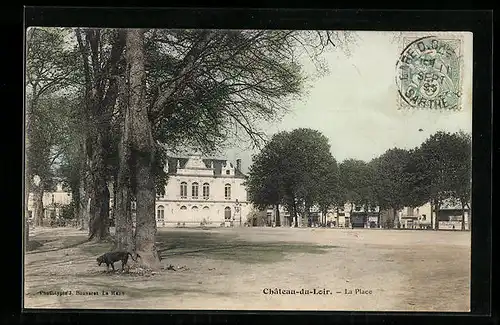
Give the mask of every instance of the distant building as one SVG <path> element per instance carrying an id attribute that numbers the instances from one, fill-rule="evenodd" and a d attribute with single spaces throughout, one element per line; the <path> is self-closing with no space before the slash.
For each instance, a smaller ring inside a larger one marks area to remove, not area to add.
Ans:
<path id="1" fill-rule="evenodd" d="M 429 202 L 419 207 L 406 207 L 398 212 L 398 220 L 402 228 L 409 228 L 413 229 L 417 228 L 429 228 L 433 225 L 436 226 L 436 213 Z M 462 209 L 459 202 L 453 199 L 448 199 L 443 202 L 438 211 L 437 216 L 438 214 L 439 229 L 455 229 L 460 230 L 462 226 Z M 470 230 L 469 220 L 470 212 L 468 205 L 464 210 L 465 229 Z"/>
<path id="2" fill-rule="evenodd" d="M 241 170 L 241 159 L 236 160 L 236 166 L 226 160 L 214 159 L 205 159 L 196 153 L 185 157 L 170 157 L 165 167 L 169 177 L 165 190 L 165 194 L 156 198 L 155 215 L 157 227 L 194 226 L 204 225 L 209 226 L 236 226 L 243 225 L 246 221 L 250 208 L 244 183 L 246 177 Z M 69 204 L 71 200 L 71 194 L 58 185 L 55 192 L 46 192 L 43 197 L 44 213 L 44 218 L 55 218 L 59 216 L 61 211 L 61 206 Z M 33 196 L 31 192 L 28 201 L 28 212 L 31 216 L 33 212 Z M 131 201 L 132 219 L 135 224 L 136 203 Z M 113 209 L 113 191 L 110 185 L 110 209 Z"/>
<path id="3" fill-rule="evenodd" d="M 192 154 L 186 157 L 170 157 L 165 168 L 169 178 L 164 195 L 156 198 L 156 221 L 158 227 L 211 225 L 212 226 L 239 226 L 245 223 L 251 207 L 248 201 L 246 188 L 244 184 L 246 177 L 241 170 L 241 159 L 236 160 L 236 166 L 226 160 L 202 158 L 200 154 Z"/>
<path id="4" fill-rule="evenodd" d="M 457 200 L 453 200 L 449 199 L 444 201 L 439 210 L 438 213 L 439 229 L 461 229 L 462 225 L 462 209 L 461 205 Z M 468 204 L 464 210 L 464 222 L 466 230 L 470 230 L 470 210 Z"/>
<path id="5" fill-rule="evenodd" d="M 402 210 L 398 211 L 397 218 L 398 216 L 398 223 L 401 228 L 419 229 L 423 229 L 430 228 L 431 225 L 432 211 L 430 203 L 427 203 L 419 207 L 404 207 Z"/>
<path id="6" fill-rule="evenodd" d="M 72 197 L 71 193 L 64 189 L 62 183 L 57 183 L 55 192 L 44 192 L 42 199 L 43 205 L 43 219 L 54 219 L 59 217 L 62 211 L 62 207 L 71 203 Z M 28 218 L 31 220 L 33 217 L 34 208 L 34 204 L 33 193 L 29 193 L 28 200 Z"/>
<path id="7" fill-rule="evenodd" d="M 348 228 L 352 226 L 356 227 L 371 228 L 378 228 L 380 224 L 378 207 L 370 207 L 365 210 L 364 206 L 347 203 L 341 207 L 329 209 L 326 213 L 326 218 L 327 226 L 331 227 Z M 316 205 L 311 208 L 309 216 L 298 216 L 298 227 L 318 226 L 323 218 L 323 214 Z M 294 220 L 292 220 L 290 214 L 285 207 L 280 205 L 279 210 L 280 222 L 281 226 L 289 227 L 294 225 Z M 268 223 L 269 225 L 276 224 L 276 218 L 277 216 L 275 207 L 270 207 L 267 209 Z"/>

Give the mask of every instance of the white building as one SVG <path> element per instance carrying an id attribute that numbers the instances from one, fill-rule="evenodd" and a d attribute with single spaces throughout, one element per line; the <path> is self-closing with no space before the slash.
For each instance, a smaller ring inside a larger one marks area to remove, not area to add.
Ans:
<path id="1" fill-rule="evenodd" d="M 214 159 L 202 159 L 201 155 L 194 154 L 187 157 L 170 157 L 165 168 L 169 176 L 164 195 L 156 198 L 156 210 L 155 215 L 158 227 L 195 226 L 205 225 L 210 226 L 236 226 L 243 225 L 246 221 L 252 205 L 247 201 L 247 193 L 244 183 L 246 177 L 241 171 L 241 160 L 236 160 L 236 166 L 226 160 Z M 66 192 L 59 183 L 55 192 L 45 192 L 43 196 L 44 219 L 52 219 L 59 216 L 61 207 L 71 202 L 71 193 Z M 31 192 L 28 201 L 28 213 L 32 216 L 34 204 Z M 113 192 L 110 187 L 110 209 L 113 205 Z M 135 202 L 132 202 L 133 220 L 135 212 Z"/>
<path id="2" fill-rule="evenodd" d="M 168 159 L 165 169 L 169 177 L 165 190 L 165 195 L 156 198 L 156 219 L 158 227 L 193 226 L 205 225 L 210 226 L 239 226 L 245 223 L 251 208 L 247 198 L 247 193 L 244 183 L 246 177 L 241 171 L 241 160 L 236 160 L 236 166 L 226 160 L 212 159 L 203 159 L 201 155 L 193 154 L 186 157 L 172 157 Z"/>
<path id="3" fill-rule="evenodd" d="M 406 207 L 399 211 L 398 212 L 398 219 L 401 227 L 406 228 L 429 228 L 433 225 L 436 226 L 436 214 L 429 202 L 419 207 Z M 441 205 L 438 212 L 439 224 L 439 229 L 451 229 L 460 230 L 462 226 L 462 211 L 459 203 L 452 199 L 446 199 Z M 466 230 L 470 230 L 469 217 L 470 212 L 468 206 L 464 210 L 464 222 Z"/>
<path id="4" fill-rule="evenodd" d="M 63 187 L 61 183 L 58 183 L 54 192 L 44 192 L 42 199 L 44 211 L 43 216 L 44 219 L 52 219 L 57 217 L 60 215 L 62 207 L 71 203 L 72 197 L 70 192 L 66 191 Z M 30 193 L 28 197 L 28 218 L 32 219 L 33 215 L 34 207 L 33 193 Z"/>
<path id="5" fill-rule="evenodd" d="M 342 206 L 329 209 L 326 213 L 326 222 L 332 227 L 346 228 L 351 227 L 352 218 L 357 217 L 357 219 L 362 220 L 362 226 L 368 228 L 375 228 L 379 227 L 380 221 L 378 217 L 379 209 L 378 207 L 371 207 L 367 209 L 360 205 L 347 203 Z M 323 219 L 323 215 L 317 206 L 312 206 L 310 212 L 310 221 L 309 221 L 307 216 L 299 216 L 298 221 L 298 227 L 307 227 L 310 222 L 314 225 L 318 225 Z M 279 209 L 280 225 L 284 227 L 293 226 L 294 221 L 291 221 L 289 213 L 284 206 L 280 205 Z M 275 224 L 277 216 L 275 207 L 270 207 L 267 211 L 268 224 L 271 225 Z"/>

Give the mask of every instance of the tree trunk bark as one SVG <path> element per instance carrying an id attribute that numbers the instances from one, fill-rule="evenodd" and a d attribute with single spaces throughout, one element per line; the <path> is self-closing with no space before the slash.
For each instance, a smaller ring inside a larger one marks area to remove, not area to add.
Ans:
<path id="1" fill-rule="evenodd" d="M 434 229 L 434 220 L 435 210 L 435 206 L 434 201 L 431 201 L 431 214 L 430 218 L 431 224 L 431 229 Z"/>
<path id="2" fill-rule="evenodd" d="M 34 186 L 33 196 L 34 210 L 33 208 L 34 225 L 37 226 L 42 226 L 43 220 L 43 185 L 41 182 L 38 186 Z"/>
<path id="3" fill-rule="evenodd" d="M 120 82 L 120 104 L 124 117 L 123 127 L 119 147 L 119 166 L 115 191 L 115 218 L 116 240 L 118 249 L 129 251 L 135 251 L 135 246 L 133 232 L 131 204 L 132 199 L 131 190 L 131 180 L 132 174 L 131 170 L 130 131 L 130 109 L 128 105 L 128 91 L 124 82 Z"/>
<path id="4" fill-rule="evenodd" d="M 439 201 L 438 204 L 437 202 L 434 209 L 435 211 L 435 229 L 438 230 L 439 230 L 439 209 L 441 204 L 440 203 Z"/>
<path id="5" fill-rule="evenodd" d="M 90 178 L 91 178 L 89 191 L 90 203 L 90 213 L 89 240 L 94 239 L 98 241 L 109 239 L 110 235 L 109 230 L 109 190 L 106 181 L 106 176 L 104 161 L 104 154 L 100 138 L 98 135 L 94 148 L 90 172 Z"/>
<path id="6" fill-rule="evenodd" d="M 276 213 L 276 227 L 281 227 L 280 213 L 279 210 L 279 204 L 277 204 L 275 205 Z"/>
<path id="7" fill-rule="evenodd" d="M 115 227 L 116 225 L 116 217 L 117 199 L 117 191 L 118 181 L 118 177 L 119 176 L 115 175 L 113 177 L 113 198 L 112 203 L 113 201 L 111 212 L 111 218 L 115 223 Z"/>
<path id="8" fill-rule="evenodd" d="M 118 31 L 114 42 L 112 46 L 109 58 L 105 63 L 99 53 L 99 45 L 101 41 L 101 36 L 99 30 L 85 30 L 85 40 L 80 30 L 76 29 L 76 37 L 83 62 L 83 71 L 85 78 L 85 108 L 82 112 L 82 119 L 85 131 L 85 149 L 87 161 L 89 178 L 85 188 L 90 201 L 89 230 L 89 239 L 103 240 L 109 238 L 109 190 L 107 184 L 108 177 L 105 151 L 107 135 L 109 131 L 111 112 L 116 102 L 116 80 L 110 77 L 115 75 L 118 68 L 118 64 L 123 48 L 122 32 Z M 108 88 L 105 82 L 109 77 Z"/>
<path id="9" fill-rule="evenodd" d="M 296 202 L 294 198 L 293 205 L 293 213 L 294 223 L 295 227 L 298 227 L 298 215 L 297 211 Z"/>
<path id="10" fill-rule="evenodd" d="M 89 210 L 88 212 L 89 204 L 89 197 L 87 189 L 88 189 L 87 168 L 88 168 L 86 150 L 85 140 L 84 139 L 80 145 L 79 152 L 80 163 L 79 178 L 79 198 L 78 202 L 79 204 L 78 211 L 79 213 L 78 218 L 79 222 L 80 230 L 84 230 L 89 231 Z"/>
<path id="11" fill-rule="evenodd" d="M 24 231 L 25 239 L 24 237 L 25 242 L 24 244 L 26 248 L 26 245 L 29 241 L 29 211 L 28 207 L 30 190 L 30 183 L 31 183 L 29 178 L 28 173 L 25 173 L 25 182 L 24 195 L 25 193 L 24 202 Z"/>
<path id="12" fill-rule="evenodd" d="M 71 204 L 73 204 L 73 214 L 74 226 L 78 228 L 80 227 L 80 209 L 81 205 L 80 200 L 80 195 L 79 190 L 80 192 L 80 186 L 78 185 L 77 189 L 72 189 L 71 194 L 72 192 L 72 200 Z"/>
<path id="13" fill-rule="evenodd" d="M 461 201 L 462 218 L 461 223 L 461 230 L 464 231 L 465 231 L 465 205 L 463 201 Z"/>
<path id="14" fill-rule="evenodd" d="M 153 175 L 154 143 L 151 124 L 149 120 L 146 104 L 146 82 L 144 48 L 144 30 L 136 29 L 129 29 L 126 35 L 126 52 L 127 64 L 130 70 L 130 78 L 129 85 L 130 93 L 129 110 L 131 114 L 132 158 L 135 163 L 136 191 L 137 208 L 136 213 L 136 226 L 135 241 L 136 251 L 141 257 L 141 263 L 147 268 L 155 270 L 160 268 L 160 262 L 155 243 L 156 232 L 155 209 L 155 189 Z"/>

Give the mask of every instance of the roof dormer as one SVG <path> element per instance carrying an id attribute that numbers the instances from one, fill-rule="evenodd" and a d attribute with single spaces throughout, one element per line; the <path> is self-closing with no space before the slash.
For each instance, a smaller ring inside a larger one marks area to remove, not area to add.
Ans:
<path id="1" fill-rule="evenodd" d="M 223 176 L 234 176 L 235 174 L 235 169 L 232 163 L 225 161 L 223 165 L 222 166 L 221 172 Z"/>

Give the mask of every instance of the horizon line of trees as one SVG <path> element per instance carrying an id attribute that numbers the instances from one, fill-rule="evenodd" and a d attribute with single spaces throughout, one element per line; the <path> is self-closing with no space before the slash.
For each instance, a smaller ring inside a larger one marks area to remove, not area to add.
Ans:
<path id="1" fill-rule="evenodd" d="M 312 206 L 318 207 L 323 216 L 322 224 L 326 224 L 326 212 L 349 203 L 351 213 L 355 205 L 362 206 L 366 210 L 370 207 L 376 206 L 383 210 L 392 211 L 393 216 L 404 207 L 418 207 L 429 202 L 437 220 L 440 207 L 445 200 L 453 199 L 460 203 L 462 211 L 462 230 L 465 230 L 464 213 L 470 202 L 472 181 L 471 172 L 471 135 L 462 131 L 454 133 L 439 131 L 432 135 L 419 146 L 410 150 L 398 148 L 389 149 L 384 153 L 368 162 L 356 159 L 347 159 L 338 164 L 331 153 L 328 139 L 316 129 L 300 128 L 295 130 L 277 133 L 254 158 L 246 184 L 249 192 L 250 200 L 257 209 L 262 210 L 272 206 L 277 213 L 276 222 L 279 227 L 279 204 L 284 206 L 298 227 L 298 216 L 308 216 Z M 435 224 L 431 216 L 431 228 L 439 228 L 439 221 Z M 394 226 L 394 219 L 388 226 Z"/>

